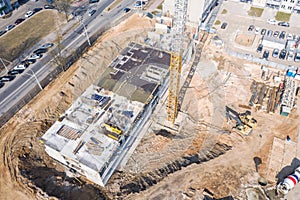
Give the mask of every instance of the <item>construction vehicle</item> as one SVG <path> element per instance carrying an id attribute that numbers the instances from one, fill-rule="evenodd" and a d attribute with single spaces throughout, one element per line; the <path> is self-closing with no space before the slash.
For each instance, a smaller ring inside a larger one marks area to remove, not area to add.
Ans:
<path id="1" fill-rule="evenodd" d="M 244 112 L 246 113 L 239 113 L 232 109 L 227 106 L 226 107 L 226 115 L 227 119 L 236 121 L 236 125 L 233 128 L 237 129 L 242 135 L 250 135 L 252 132 L 254 127 L 256 127 L 257 121 L 251 116 L 251 112 L 249 111 Z"/>
<path id="2" fill-rule="evenodd" d="M 109 133 L 106 133 L 107 136 L 115 140 L 119 141 L 120 138 L 123 132 L 118 128 L 111 125 L 112 124 L 103 123 L 103 125 L 108 132 Z"/>
<path id="3" fill-rule="evenodd" d="M 292 190 L 299 181 L 300 177 L 300 166 L 299 166 L 295 169 L 294 173 L 288 176 L 281 182 L 277 185 L 277 191 L 282 194 L 285 195 L 291 190 Z"/>

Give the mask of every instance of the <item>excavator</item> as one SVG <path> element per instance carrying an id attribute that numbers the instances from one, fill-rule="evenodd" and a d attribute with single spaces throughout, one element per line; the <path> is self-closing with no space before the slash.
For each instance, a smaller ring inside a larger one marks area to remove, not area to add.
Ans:
<path id="1" fill-rule="evenodd" d="M 227 106 L 226 107 L 226 116 L 228 120 L 234 120 L 236 121 L 236 125 L 233 128 L 237 129 L 241 134 L 247 136 L 251 134 L 253 130 L 253 128 L 255 128 L 257 124 L 257 121 L 251 116 L 251 112 L 247 110 L 247 111 L 243 113 L 239 113 L 232 109 Z"/>

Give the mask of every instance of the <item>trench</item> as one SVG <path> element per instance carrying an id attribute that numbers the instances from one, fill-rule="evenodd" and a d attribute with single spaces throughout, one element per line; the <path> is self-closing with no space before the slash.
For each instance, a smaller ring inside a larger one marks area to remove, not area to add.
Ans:
<path id="1" fill-rule="evenodd" d="M 138 193 L 145 190 L 161 181 L 170 174 L 180 170 L 183 168 L 193 164 L 199 164 L 203 163 L 220 156 L 224 154 L 228 151 L 232 149 L 232 147 L 226 144 L 216 143 L 210 151 L 206 151 L 195 154 L 182 157 L 176 160 L 171 163 L 167 164 L 163 167 L 150 172 L 143 174 L 138 175 L 140 176 L 134 176 L 133 180 L 128 183 L 121 184 L 120 189 L 114 196 L 114 199 L 122 199 L 126 196 L 132 193 Z M 116 176 L 124 176 L 123 172 L 117 172 L 120 173 Z"/>

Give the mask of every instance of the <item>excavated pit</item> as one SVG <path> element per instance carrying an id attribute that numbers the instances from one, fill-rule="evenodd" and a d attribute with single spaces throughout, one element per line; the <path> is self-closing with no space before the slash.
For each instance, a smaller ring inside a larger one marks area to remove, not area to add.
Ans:
<path id="1" fill-rule="evenodd" d="M 132 193 L 138 193 L 145 190 L 161 181 L 170 174 L 180 170 L 183 168 L 193 164 L 200 164 L 208 161 L 224 154 L 232 148 L 232 147 L 226 144 L 220 143 L 216 143 L 210 151 L 204 151 L 197 154 L 185 156 L 170 163 L 161 168 L 155 170 L 147 173 L 142 173 L 138 175 L 128 175 L 122 172 L 116 172 L 112 178 L 112 180 L 107 184 L 112 184 L 115 182 L 121 182 L 119 190 L 113 193 L 112 196 L 108 195 L 113 199 L 122 199 L 128 195 Z M 125 180 L 125 182 L 122 182 L 121 178 Z M 123 178 L 126 177 L 128 178 Z"/>

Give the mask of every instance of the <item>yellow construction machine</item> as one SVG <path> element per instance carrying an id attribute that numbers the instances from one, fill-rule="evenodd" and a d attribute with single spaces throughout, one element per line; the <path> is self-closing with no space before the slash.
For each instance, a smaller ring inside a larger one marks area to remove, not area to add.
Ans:
<path id="1" fill-rule="evenodd" d="M 236 125 L 232 128 L 236 128 L 242 135 L 250 135 L 257 124 L 257 122 L 252 116 L 250 111 L 246 111 L 245 113 L 239 113 L 232 109 L 227 106 L 226 107 L 226 113 L 227 119 L 232 120 L 232 119 L 236 121 Z"/>

